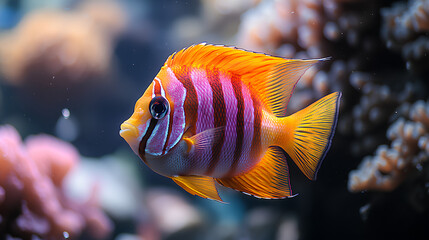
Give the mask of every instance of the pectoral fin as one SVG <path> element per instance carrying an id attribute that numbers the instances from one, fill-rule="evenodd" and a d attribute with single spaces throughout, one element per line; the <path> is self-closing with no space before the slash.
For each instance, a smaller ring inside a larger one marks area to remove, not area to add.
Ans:
<path id="1" fill-rule="evenodd" d="M 195 135 L 189 138 L 183 138 L 183 139 L 186 143 L 188 147 L 187 150 L 188 153 L 192 151 L 193 150 L 199 151 L 209 149 L 211 149 L 213 144 L 218 141 L 219 138 L 224 130 L 225 127 L 216 127 L 218 128 L 214 128 L 206 130 Z"/>
<path id="2" fill-rule="evenodd" d="M 223 202 L 219 195 L 215 185 L 215 181 L 212 177 L 202 176 L 177 176 L 175 177 L 171 177 L 175 183 L 182 187 L 184 189 L 188 192 L 194 195 L 197 195 L 201 197 Z"/>

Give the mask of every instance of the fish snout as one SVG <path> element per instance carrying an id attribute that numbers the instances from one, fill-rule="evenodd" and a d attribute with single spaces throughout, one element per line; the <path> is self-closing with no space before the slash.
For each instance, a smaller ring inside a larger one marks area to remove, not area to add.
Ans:
<path id="1" fill-rule="evenodd" d="M 121 137 L 122 137 L 126 140 L 132 137 L 133 138 L 137 138 L 138 136 L 138 130 L 135 126 L 128 122 L 125 122 L 121 124 L 121 128 L 120 133 Z"/>
<path id="2" fill-rule="evenodd" d="M 125 139 L 125 140 L 130 146 L 136 154 L 138 144 L 137 140 L 139 136 L 139 132 L 137 127 L 127 121 L 123 123 L 122 123 L 120 127 L 121 129 L 119 133 L 121 137 Z"/>

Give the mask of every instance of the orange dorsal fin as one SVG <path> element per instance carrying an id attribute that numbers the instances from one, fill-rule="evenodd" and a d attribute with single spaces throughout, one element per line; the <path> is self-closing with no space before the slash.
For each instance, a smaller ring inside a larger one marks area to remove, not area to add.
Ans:
<path id="1" fill-rule="evenodd" d="M 288 167 L 284 153 L 279 147 L 270 147 L 267 151 L 262 159 L 255 168 L 254 167 L 251 171 L 241 175 L 229 178 L 215 179 L 222 185 L 260 198 L 273 199 L 284 198 L 292 196 L 292 192 L 290 187 Z"/>
<path id="2" fill-rule="evenodd" d="M 287 59 L 251 52 L 230 47 L 209 45 L 202 43 L 203 44 L 194 45 L 171 55 L 166 61 L 165 66 L 173 68 L 183 66 L 199 68 L 216 68 L 223 72 L 233 74 L 239 76 L 244 83 L 257 93 L 265 108 L 279 117 L 285 116 L 287 105 L 297 82 L 307 69 L 322 59 L 301 60 L 299 59 Z"/>
<path id="3" fill-rule="evenodd" d="M 222 200 L 219 195 L 213 178 L 205 176 L 174 176 L 176 177 L 171 177 L 173 181 L 185 190 L 191 194 L 200 196 L 201 197 L 210 199 L 222 202 Z"/>

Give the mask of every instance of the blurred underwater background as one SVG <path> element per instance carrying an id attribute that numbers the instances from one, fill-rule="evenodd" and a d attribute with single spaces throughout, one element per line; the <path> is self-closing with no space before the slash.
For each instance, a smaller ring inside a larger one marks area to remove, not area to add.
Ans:
<path id="1" fill-rule="evenodd" d="M 104 239 L 127 240 L 189 239 L 216 240 L 381 239 L 429 239 L 429 0 L 417 0 L 158 0 L 0 0 L 0 239 Z M 140 97 L 171 53 L 200 42 L 227 45 L 287 58 L 332 58 L 308 70 L 297 85 L 288 107 L 290 115 L 329 93 L 340 90 L 343 94 L 338 124 L 332 145 L 319 171 L 317 181 L 309 181 L 294 164 L 289 164 L 292 188 L 298 195 L 290 199 L 276 200 L 257 199 L 226 188 L 220 189 L 227 205 L 190 195 L 169 179 L 158 175 L 145 166 L 118 134 L 120 124 L 132 114 L 136 100 Z"/>

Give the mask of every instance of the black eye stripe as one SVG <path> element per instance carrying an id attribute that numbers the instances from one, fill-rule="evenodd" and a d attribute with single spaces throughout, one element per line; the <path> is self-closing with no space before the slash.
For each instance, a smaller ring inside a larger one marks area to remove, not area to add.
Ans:
<path id="1" fill-rule="evenodd" d="M 145 151 L 147 143 L 148 140 L 150 136 L 151 136 L 154 129 L 158 121 L 158 119 L 152 118 L 150 121 L 150 123 L 145 135 L 143 137 L 139 145 L 139 154 L 143 161 L 145 161 Z"/>

